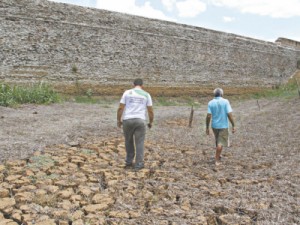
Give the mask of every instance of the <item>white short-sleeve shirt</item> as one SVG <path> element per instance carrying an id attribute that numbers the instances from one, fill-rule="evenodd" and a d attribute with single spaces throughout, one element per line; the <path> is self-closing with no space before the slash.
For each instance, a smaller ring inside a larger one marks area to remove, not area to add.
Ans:
<path id="1" fill-rule="evenodd" d="M 148 106 L 152 106 L 152 101 L 151 97 L 149 93 L 141 89 L 142 88 L 135 87 L 135 88 L 128 90 L 125 91 L 120 101 L 120 103 L 125 104 L 125 109 L 123 113 L 123 120 L 133 119 L 138 118 L 145 120 L 146 120 L 147 105 Z"/>

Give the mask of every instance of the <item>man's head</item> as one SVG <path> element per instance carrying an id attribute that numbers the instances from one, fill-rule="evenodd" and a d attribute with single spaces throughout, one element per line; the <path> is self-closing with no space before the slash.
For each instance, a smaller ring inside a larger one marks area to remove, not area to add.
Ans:
<path id="1" fill-rule="evenodd" d="M 142 86 L 143 84 L 143 80 L 139 78 L 137 79 L 135 79 L 134 82 L 134 86 Z"/>
<path id="2" fill-rule="evenodd" d="M 217 97 L 222 97 L 223 95 L 223 90 L 220 88 L 216 88 L 213 93 L 214 93 L 214 96 Z"/>

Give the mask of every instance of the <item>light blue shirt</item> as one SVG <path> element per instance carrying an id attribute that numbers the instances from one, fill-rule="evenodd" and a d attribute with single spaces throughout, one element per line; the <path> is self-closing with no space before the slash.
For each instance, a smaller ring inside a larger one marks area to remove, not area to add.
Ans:
<path id="1" fill-rule="evenodd" d="M 228 113 L 232 113 L 232 109 L 230 104 L 228 100 L 221 97 L 216 97 L 208 103 L 208 113 L 211 114 L 212 114 L 212 128 L 219 129 L 223 129 L 228 128 L 229 124 L 228 123 Z"/>

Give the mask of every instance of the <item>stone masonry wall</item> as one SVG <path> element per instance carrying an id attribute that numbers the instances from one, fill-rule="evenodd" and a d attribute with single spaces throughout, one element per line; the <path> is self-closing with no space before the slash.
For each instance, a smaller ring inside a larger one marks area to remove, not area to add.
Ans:
<path id="1" fill-rule="evenodd" d="M 59 84 L 73 84 L 77 82 L 88 84 L 111 85 L 126 85 L 137 77 L 142 77 L 149 85 L 160 86 L 224 85 L 240 87 L 269 86 L 282 82 L 292 75 L 297 69 L 297 63 L 300 59 L 300 51 L 291 47 L 221 32 L 190 26 L 107 11 L 39 0 L 0 0 L 0 80 L 15 83 L 20 83 L 44 81 Z"/>

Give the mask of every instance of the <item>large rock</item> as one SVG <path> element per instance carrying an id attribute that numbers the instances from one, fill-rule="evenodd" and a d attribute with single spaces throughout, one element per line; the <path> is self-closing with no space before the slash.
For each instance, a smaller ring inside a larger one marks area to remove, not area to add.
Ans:
<path id="1" fill-rule="evenodd" d="M 4 188 L 1 188 L 0 186 L 0 198 L 4 198 L 9 197 L 9 190 L 8 190 Z"/>
<path id="2" fill-rule="evenodd" d="M 0 173 L 3 173 L 6 169 L 7 168 L 3 165 L 0 165 Z"/>
<path id="3" fill-rule="evenodd" d="M 103 204 L 112 205 L 114 203 L 114 199 L 107 194 L 96 194 L 92 199 L 92 203 L 97 204 Z"/>
<path id="4" fill-rule="evenodd" d="M 19 175 L 11 175 L 9 176 L 8 176 L 4 179 L 8 182 L 12 182 L 21 178 L 23 176 Z"/>
<path id="5" fill-rule="evenodd" d="M 111 211 L 108 213 L 109 217 L 118 218 L 129 219 L 130 217 L 129 213 L 122 211 Z"/>
<path id="6" fill-rule="evenodd" d="M 32 202 L 33 198 L 33 193 L 29 192 L 25 192 L 21 193 L 18 193 L 14 196 L 16 201 L 19 203 L 25 203 L 25 202 L 27 203 Z"/>
<path id="7" fill-rule="evenodd" d="M 86 213 L 97 214 L 95 213 L 100 212 L 108 209 L 109 208 L 109 204 L 105 204 L 106 203 L 102 204 L 95 204 L 84 206 L 83 209 Z"/>
<path id="8" fill-rule="evenodd" d="M 17 225 L 19 224 L 10 219 L 1 219 L 0 221 L 0 225 Z"/>
<path id="9" fill-rule="evenodd" d="M 58 196 L 64 199 L 69 199 L 74 193 L 73 189 L 72 188 L 68 188 L 68 189 L 60 191 L 59 193 L 58 191 Z"/>
<path id="10" fill-rule="evenodd" d="M 248 225 L 252 224 L 252 221 L 250 217 L 245 215 L 241 216 L 237 214 L 227 214 L 219 216 L 218 220 L 218 224 L 223 225 L 240 225 L 238 224 Z"/>
<path id="11" fill-rule="evenodd" d="M 5 209 L 15 206 L 16 202 L 14 198 L 0 198 L 0 210 L 3 211 Z"/>
<path id="12" fill-rule="evenodd" d="M 35 225 L 56 225 L 56 224 L 55 220 L 51 219 L 47 219 L 49 220 L 46 220 L 35 223 Z"/>

